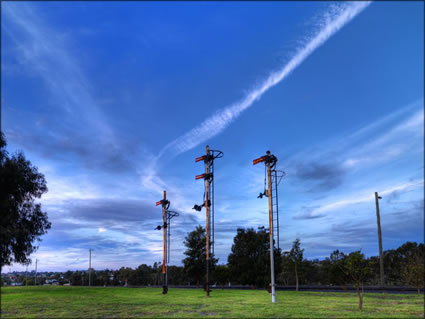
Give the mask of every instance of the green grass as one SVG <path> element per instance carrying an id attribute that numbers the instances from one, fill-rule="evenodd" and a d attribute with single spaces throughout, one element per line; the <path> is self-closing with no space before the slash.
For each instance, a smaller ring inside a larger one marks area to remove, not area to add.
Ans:
<path id="1" fill-rule="evenodd" d="M 161 288 L 137 288 L 65 287 L 46 286 L 42 287 L 1 287 L 1 318 L 64 318 L 68 317 L 89 318 L 100 317 L 105 318 L 126 317 L 243 317 L 316 317 L 329 318 L 352 317 L 358 318 L 397 317 L 424 318 L 424 295 L 373 294 L 368 292 L 364 296 L 364 307 L 362 312 L 357 310 L 358 299 L 355 293 L 329 293 L 311 292 L 277 291 L 277 304 L 272 304 L 270 295 L 264 290 L 213 290 L 209 298 L 205 297 L 205 293 L 200 289 L 170 289 L 168 295 L 161 295 Z"/>

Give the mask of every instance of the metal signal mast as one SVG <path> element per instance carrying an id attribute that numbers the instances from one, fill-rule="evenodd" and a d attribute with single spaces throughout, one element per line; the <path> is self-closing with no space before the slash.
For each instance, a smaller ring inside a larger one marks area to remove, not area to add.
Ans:
<path id="1" fill-rule="evenodd" d="M 210 263 L 211 245 L 212 247 L 212 254 L 214 254 L 214 159 L 223 157 L 223 152 L 216 150 L 210 150 L 208 144 L 206 147 L 206 155 L 201 156 L 196 158 L 195 161 L 196 162 L 204 161 L 205 165 L 205 173 L 195 177 L 196 180 L 200 179 L 204 179 L 205 186 L 204 201 L 202 205 L 194 205 L 193 209 L 200 212 L 203 206 L 206 210 L 206 279 L 205 290 L 208 297 L 210 293 L 209 284 L 210 277 L 209 274 L 211 266 Z"/>
<path id="2" fill-rule="evenodd" d="M 259 194 L 257 198 L 261 198 L 264 196 L 268 197 L 269 213 L 269 227 L 270 249 L 271 280 L 272 303 L 276 302 L 275 282 L 274 263 L 274 241 L 276 241 L 278 250 L 279 248 L 279 225 L 278 202 L 278 185 L 285 174 L 285 172 L 277 170 L 275 168 L 277 162 L 277 158 L 268 151 L 267 151 L 265 156 L 253 160 L 253 165 L 263 162 L 265 162 L 265 166 L 267 179 L 267 189 L 266 186 L 266 176 L 265 179 L 265 187 L 264 192 Z"/>
<path id="3" fill-rule="evenodd" d="M 171 220 L 173 217 L 180 216 L 177 212 L 169 210 L 170 202 L 166 198 L 166 192 L 164 189 L 164 196 L 162 200 L 156 202 L 156 206 L 162 205 L 163 215 L 163 225 L 158 225 L 155 230 L 159 230 L 163 229 L 163 271 L 162 269 L 163 275 L 163 294 L 167 294 L 168 290 L 168 265 L 170 258 L 170 240 Z"/>

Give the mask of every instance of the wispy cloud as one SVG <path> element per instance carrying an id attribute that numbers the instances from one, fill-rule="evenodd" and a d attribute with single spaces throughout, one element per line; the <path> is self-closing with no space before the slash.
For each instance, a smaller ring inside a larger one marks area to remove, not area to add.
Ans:
<path id="1" fill-rule="evenodd" d="M 283 67 L 276 71 L 271 73 L 262 83 L 248 93 L 244 99 L 233 104 L 219 111 L 205 120 L 199 125 L 189 131 L 168 144 L 159 152 L 158 159 L 167 152 L 177 155 L 193 148 L 220 133 L 227 127 L 267 91 L 284 79 L 310 55 L 319 47 L 370 4 L 370 2 L 347 2 L 336 5 L 331 5 L 328 11 L 324 12 L 318 20 L 318 29 L 313 31 L 313 36 L 306 37 L 302 42 L 306 43 L 298 49 L 295 54 Z"/>
<path id="2" fill-rule="evenodd" d="M 374 199 L 374 192 L 377 189 L 370 189 L 365 191 L 365 190 L 354 193 L 350 193 L 348 196 L 343 198 L 326 200 L 326 202 L 319 206 L 314 208 L 307 211 L 305 210 L 301 213 L 293 217 L 296 219 L 311 219 L 315 218 L 324 217 L 326 212 L 328 212 L 348 206 L 369 202 L 373 203 Z M 420 179 L 406 182 L 395 185 L 391 187 L 383 188 L 379 189 L 383 189 L 378 193 L 383 196 L 388 195 L 394 192 L 405 192 L 409 190 L 415 190 L 413 189 L 423 188 L 424 184 L 424 180 Z"/>
<path id="3" fill-rule="evenodd" d="M 25 2 L 14 3 L 10 2 L 2 5 L 2 27 L 5 33 L 10 39 L 7 54 L 9 60 L 22 66 L 25 77 L 33 77 L 40 79 L 48 93 L 47 103 L 43 102 L 44 114 L 49 113 L 49 116 L 28 112 L 18 115 L 32 118 L 27 126 L 8 124 L 6 135 L 9 141 L 25 149 L 40 155 L 45 159 L 67 162 L 75 156 L 82 161 L 84 169 L 107 171 L 113 173 L 120 173 L 133 171 L 137 165 L 134 154 L 129 155 L 128 149 L 132 148 L 143 153 L 142 147 L 135 147 L 137 140 L 130 136 L 123 136 L 112 127 L 104 113 L 101 99 L 97 97 L 96 87 L 90 73 L 86 70 L 81 58 L 74 53 L 78 47 L 78 41 L 75 37 L 75 32 L 71 35 L 49 23 L 49 16 L 37 5 Z"/>
<path id="4" fill-rule="evenodd" d="M 83 122 L 109 140 L 113 139 L 113 134 L 102 113 L 92 91 L 91 84 L 81 66 L 71 53 L 71 49 L 66 42 L 67 37 L 64 33 L 50 28 L 38 11 L 33 5 L 26 3 L 6 3 L 2 5 L 4 17 L 4 30 L 16 44 L 16 52 L 19 56 L 18 60 L 29 70 L 41 77 L 57 105 L 66 112 L 66 117 L 74 121 Z"/>
<path id="5" fill-rule="evenodd" d="M 338 177 L 337 181 L 342 182 L 344 175 L 357 169 L 362 169 L 395 159 L 406 155 L 423 151 L 423 128 L 424 124 L 423 97 L 396 110 L 354 131 L 340 134 L 312 147 L 300 151 L 287 158 L 285 169 L 288 174 L 288 178 L 295 177 L 304 177 L 298 173 L 301 168 L 304 175 L 317 166 L 321 167 L 321 176 L 316 176 L 317 182 L 326 177 L 322 182 L 334 182 L 333 177 Z M 326 174 L 329 169 L 322 169 L 331 166 L 334 174 Z M 306 166 L 305 158 L 309 159 Z"/>

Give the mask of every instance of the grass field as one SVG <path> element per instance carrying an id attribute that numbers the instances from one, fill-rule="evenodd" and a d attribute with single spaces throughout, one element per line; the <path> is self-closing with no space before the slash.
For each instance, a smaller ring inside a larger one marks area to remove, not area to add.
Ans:
<path id="1" fill-rule="evenodd" d="M 186 289 L 170 289 L 168 295 L 161 295 L 161 288 L 133 288 L 67 287 L 44 286 L 40 287 L 1 287 L 1 318 L 59 318 L 70 317 L 91 318 L 100 317 L 104 318 L 117 317 L 238 317 L 324 317 L 328 318 L 351 317 L 369 317 L 373 318 L 382 317 L 424 317 L 424 295 L 416 295 L 376 294 L 368 293 L 364 295 L 364 307 L 360 313 L 357 309 L 358 297 L 353 293 L 333 293 L 282 291 L 277 291 L 277 304 L 271 304 L 271 297 L 266 291 L 256 290 L 212 290 L 211 297 L 207 298 L 202 290 Z"/>

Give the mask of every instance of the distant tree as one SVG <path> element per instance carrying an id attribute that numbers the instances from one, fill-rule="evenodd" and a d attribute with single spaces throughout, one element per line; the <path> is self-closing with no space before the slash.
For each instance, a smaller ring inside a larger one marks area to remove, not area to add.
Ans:
<path id="1" fill-rule="evenodd" d="M 320 272 L 320 266 L 321 262 L 317 259 L 311 260 L 304 259 L 301 264 L 301 268 L 303 272 L 302 280 L 300 280 L 301 283 L 310 284 L 319 284 L 321 283 Z"/>
<path id="2" fill-rule="evenodd" d="M 415 242 L 407 242 L 402 245 L 396 249 L 388 250 L 384 251 L 384 272 L 387 284 L 399 285 L 406 284 L 406 276 L 405 272 L 406 264 L 408 260 L 412 261 L 412 256 L 418 254 L 425 255 L 425 247 L 423 243 L 418 244 Z"/>
<path id="3" fill-rule="evenodd" d="M 416 253 L 410 254 L 405 261 L 401 276 L 405 283 L 409 285 L 413 286 L 417 288 L 417 293 L 420 294 L 420 288 L 424 288 L 424 278 L 425 274 L 424 263 L 424 253 L 417 249 Z"/>
<path id="4" fill-rule="evenodd" d="M 299 289 L 299 275 L 301 272 L 301 268 L 303 259 L 303 255 L 304 249 L 300 249 L 300 239 L 297 238 L 294 242 L 289 254 L 290 261 L 292 262 L 294 268 L 296 283 L 296 291 L 300 290 Z"/>
<path id="5" fill-rule="evenodd" d="M 197 226 L 195 230 L 191 232 L 185 237 L 184 244 L 187 248 L 184 253 L 187 257 L 183 261 L 185 271 L 188 277 L 192 280 L 198 285 L 206 280 L 206 233 L 205 229 L 201 226 Z M 218 260 L 211 253 L 210 258 L 211 274 Z"/>
<path id="6" fill-rule="evenodd" d="M 34 284 L 33 280 L 30 278 L 26 279 L 24 279 L 22 283 L 24 286 L 30 286 Z"/>
<path id="7" fill-rule="evenodd" d="M 281 258 L 281 270 L 278 274 L 277 279 L 278 282 L 284 285 L 289 285 L 293 283 L 295 283 L 295 281 L 293 278 L 293 266 L 288 254 L 290 252 L 284 253 Z"/>
<path id="8" fill-rule="evenodd" d="M 74 286 L 79 286 L 83 285 L 82 274 L 82 273 L 78 271 L 74 271 L 76 272 L 73 272 L 70 278 L 71 285 Z"/>
<path id="9" fill-rule="evenodd" d="M 41 210 L 41 205 L 34 203 L 34 198 L 40 198 L 47 190 L 46 182 L 43 175 L 19 152 L 10 157 L 5 148 L 6 144 L 3 134 L 0 131 L 0 210 L 1 214 L 0 237 L 0 269 L 5 265 L 9 265 L 14 262 L 24 264 L 29 261 L 29 256 L 39 247 L 33 244 L 35 240 L 40 241 L 40 237 L 51 227 L 47 214 Z"/>
<path id="10" fill-rule="evenodd" d="M 363 254 L 359 250 L 351 253 L 346 257 L 342 261 L 344 265 L 345 271 L 348 276 L 350 276 L 351 280 L 355 286 L 359 300 L 359 304 L 358 306 L 359 310 L 362 310 L 363 302 L 363 297 L 360 291 L 360 286 L 370 277 L 371 273 L 371 269 L 370 262 L 366 260 Z"/>
<path id="11" fill-rule="evenodd" d="M 214 278 L 216 283 L 222 286 L 225 286 L 230 280 L 230 274 L 229 269 L 227 265 L 217 265 L 214 270 L 214 273 L 213 278 Z"/>
<path id="12" fill-rule="evenodd" d="M 119 279 L 123 284 L 124 282 L 124 286 L 128 286 L 129 280 L 131 280 L 134 272 L 132 268 L 128 267 L 121 267 L 119 271 Z M 133 284 L 133 282 L 130 282 L 130 284 Z"/>
<path id="13" fill-rule="evenodd" d="M 173 266 L 168 266 L 168 283 L 171 285 L 181 285 L 185 284 L 185 280 L 186 278 L 185 274 L 184 269 L 183 267 L 177 266 L 171 265 Z"/>
<path id="14" fill-rule="evenodd" d="M 329 278 L 329 274 L 331 266 L 330 258 L 328 257 L 321 261 L 320 260 L 319 270 L 318 268 L 319 276 L 319 284 L 324 285 L 329 285 L 330 283 Z"/>
<path id="15" fill-rule="evenodd" d="M 63 277 L 64 283 L 71 283 L 71 280 L 73 272 L 69 270 L 67 271 L 63 274 Z"/>
<path id="16" fill-rule="evenodd" d="M 228 264 L 230 273 L 232 280 L 244 285 L 252 285 L 256 287 L 268 288 L 270 281 L 270 244 L 269 233 L 264 227 L 260 227 L 257 232 L 252 228 L 245 229 L 239 228 L 233 242 L 231 253 L 228 257 Z M 281 255 L 280 250 L 275 249 L 275 274 L 279 274 L 281 270 Z"/>
<path id="17" fill-rule="evenodd" d="M 163 278 L 162 273 L 162 263 L 160 262 L 154 262 L 151 275 L 151 283 L 154 285 L 161 285 L 162 283 Z"/>
<path id="18" fill-rule="evenodd" d="M 119 279 L 120 271 L 121 270 L 113 270 L 112 272 L 111 270 L 112 277 L 111 284 L 114 286 L 119 286 L 121 284 Z"/>
<path id="19" fill-rule="evenodd" d="M 108 269 L 104 269 L 106 270 L 96 271 L 96 279 L 94 283 L 97 286 L 108 286 L 110 283 L 110 272 Z"/>
<path id="20" fill-rule="evenodd" d="M 351 277 L 347 273 L 345 266 L 345 261 L 346 255 L 338 250 L 336 250 L 331 253 L 329 260 L 330 260 L 330 264 L 328 276 L 328 279 L 331 284 L 343 286 L 344 290 L 347 291 L 347 284 L 351 281 Z"/>
<path id="21" fill-rule="evenodd" d="M 138 285 L 147 285 L 151 283 L 152 273 L 153 273 L 153 269 L 152 267 L 145 264 L 140 264 L 135 270 L 135 274 L 136 280 Z"/>

